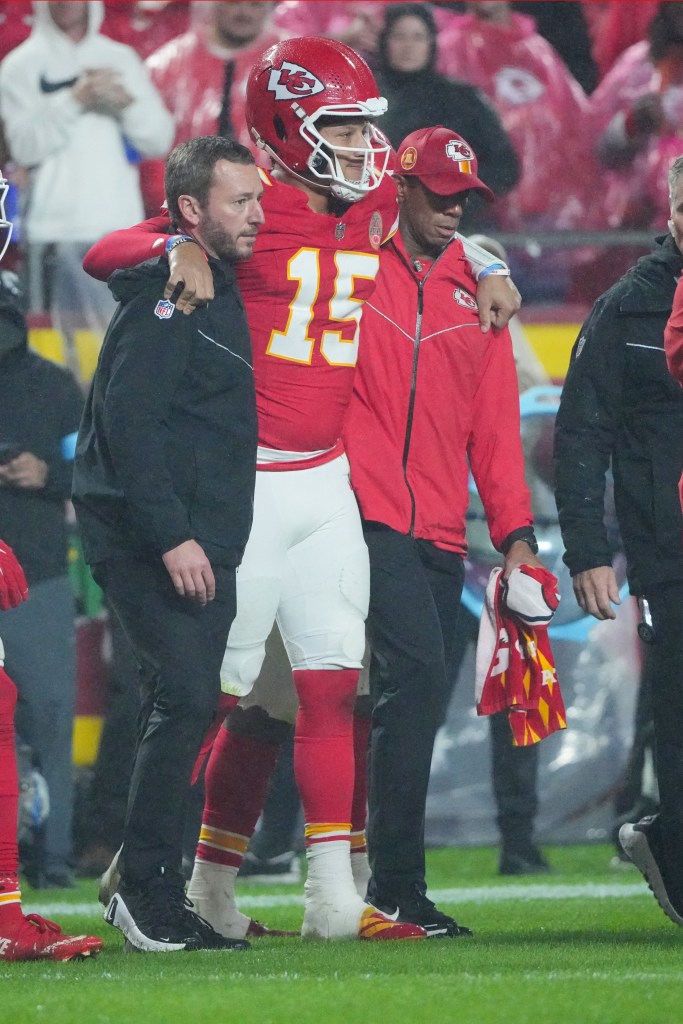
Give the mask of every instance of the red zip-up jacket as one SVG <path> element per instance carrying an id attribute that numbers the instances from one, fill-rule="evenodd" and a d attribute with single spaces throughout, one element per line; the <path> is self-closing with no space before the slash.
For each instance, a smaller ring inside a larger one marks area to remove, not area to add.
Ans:
<path id="1" fill-rule="evenodd" d="M 352 400 L 345 419 L 344 442 L 350 460 L 352 484 L 365 519 L 384 523 L 399 532 L 430 541 L 442 548 L 466 554 L 466 514 L 468 503 L 468 459 L 485 509 L 492 540 L 497 549 L 512 531 L 532 524 L 530 497 L 524 478 L 517 381 L 509 330 L 482 333 L 478 323 L 474 280 L 460 242 L 455 239 L 435 261 L 410 261 L 398 232 L 383 249 L 376 290 L 364 307 L 359 354 Z"/>

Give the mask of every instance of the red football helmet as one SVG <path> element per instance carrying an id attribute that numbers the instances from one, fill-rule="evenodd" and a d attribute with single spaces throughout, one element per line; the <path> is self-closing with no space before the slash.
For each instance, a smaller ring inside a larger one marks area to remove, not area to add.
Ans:
<path id="1" fill-rule="evenodd" d="M 305 37 L 281 41 L 267 49 L 253 66 L 246 88 L 246 121 L 251 134 L 258 146 L 266 150 L 273 159 L 296 177 L 328 188 L 333 195 L 348 202 L 355 202 L 379 185 L 386 170 L 390 149 L 387 140 L 373 125 L 372 121 L 386 111 L 387 101 L 379 96 L 374 76 L 363 59 L 349 47 L 335 40 L 322 37 Z M 316 127 L 318 119 L 330 117 L 345 119 L 355 117 L 364 118 L 365 148 L 334 146 L 323 138 Z M 338 155 L 363 156 L 363 169 L 359 180 L 346 179 L 339 165 Z"/>
<path id="2" fill-rule="evenodd" d="M 12 225 L 11 221 L 7 220 L 5 212 L 5 201 L 9 186 L 0 169 L 0 261 L 2 260 L 9 245 L 12 232 Z"/>

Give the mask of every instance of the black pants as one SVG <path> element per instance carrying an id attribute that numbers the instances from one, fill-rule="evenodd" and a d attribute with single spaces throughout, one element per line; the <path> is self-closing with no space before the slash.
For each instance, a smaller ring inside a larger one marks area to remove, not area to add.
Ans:
<path id="1" fill-rule="evenodd" d="M 164 867 L 181 871 L 183 833 L 191 774 L 203 737 L 216 709 L 220 688 L 220 669 L 230 627 L 236 612 L 235 570 L 215 568 L 216 598 L 205 607 L 177 595 L 162 561 L 151 563 L 125 558 L 97 564 L 92 572 L 122 624 L 140 666 L 141 694 L 140 728 L 129 793 L 120 868 L 125 882 L 142 883 Z"/>
<path id="2" fill-rule="evenodd" d="M 89 844 L 105 846 L 115 851 L 121 844 L 132 770 L 137 742 L 140 707 L 139 666 L 116 614 L 112 611 L 109 618 L 112 649 L 111 672 L 106 712 L 87 802 L 88 817 L 87 828 Z"/>
<path id="3" fill-rule="evenodd" d="M 368 843 L 372 873 L 371 892 L 392 900 L 412 891 L 416 883 L 424 887 L 425 871 L 424 831 L 426 801 L 434 742 L 450 693 L 447 667 L 452 655 L 464 576 L 463 558 L 378 524 L 365 523 L 364 530 L 370 556 L 371 578 L 370 608 L 367 627 L 372 653 L 370 680 L 373 708 L 370 747 Z"/>
<path id="4" fill-rule="evenodd" d="M 652 699 L 656 763 L 660 802 L 660 819 L 665 858 L 669 867 L 670 878 L 680 879 L 683 860 L 683 581 L 647 589 L 645 596 L 649 603 L 654 630 L 654 642 L 650 650 L 651 659 Z M 683 882 L 680 893 L 683 897 Z"/>

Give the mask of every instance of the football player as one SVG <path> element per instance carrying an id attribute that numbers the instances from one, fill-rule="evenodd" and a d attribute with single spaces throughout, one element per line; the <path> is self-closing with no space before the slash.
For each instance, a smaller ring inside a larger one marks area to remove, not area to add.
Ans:
<path id="1" fill-rule="evenodd" d="M 23 914 L 18 874 L 18 858 L 17 835 L 19 793 L 14 731 L 14 712 L 17 696 L 16 686 L 4 670 L 4 648 L 0 639 L 0 962 L 35 960 L 65 961 L 98 955 L 103 944 L 100 938 L 85 935 L 67 936 L 59 925 L 36 914 Z M 28 598 L 28 588 L 24 574 L 9 545 L 0 539 L 0 610 L 7 610 L 15 607 Z M 12 226 L 5 216 L 5 200 L 9 184 L 0 171 L 0 261 L 4 255 L 10 240 Z M 5 288 L 4 282 L 0 281 L 0 292 Z"/>
<path id="2" fill-rule="evenodd" d="M 274 172 L 263 175 L 265 224 L 251 260 L 239 266 L 238 275 L 252 334 L 260 440 L 253 529 L 238 576 L 238 613 L 230 633 L 222 674 L 223 689 L 236 696 L 248 695 L 262 667 L 266 640 L 276 619 L 290 659 L 299 706 L 295 733 L 295 772 L 304 807 L 307 867 L 303 937 L 382 939 L 427 937 L 422 927 L 393 921 L 366 904 L 357 890 L 350 858 L 352 808 L 365 803 L 354 790 L 354 704 L 363 650 L 369 586 L 367 554 L 340 436 L 343 417 L 351 396 L 362 306 L 373 290 L 381 246 L 397 228 L 396 189 L 387 171 L 391 148 L 373 123 L 386 109 L 369 68 L 353 50 L 328 38 L 287 39 L 268 49 L 256 63 L 247 85 L 247 119 L 253 140 L 273 158 Z M 207 766 L 206 803 L 195 868 L 187 894 L 221 933 L 234 937 L 254 924 L 234 911 L 234 879 L 256 821 L 287 713 L 282 709 L 251 704 L 232 713 L 230 728 L 221 730 Z M 173 272 L 167 289 L 185 310 L 210 295 L 203 290 L 201 252 L 192 239 L 175 236 L 166 216 L 101 240 L 88 254 L 84 266 L 98 277 L 167 249 Z M 356 749 L 364 749 L 368 725 L 356 725 Z M 364 893 L 367 867 L 358 870 L 358 886 Z M 501 307 L 513 296 L 505 282 Z"/>

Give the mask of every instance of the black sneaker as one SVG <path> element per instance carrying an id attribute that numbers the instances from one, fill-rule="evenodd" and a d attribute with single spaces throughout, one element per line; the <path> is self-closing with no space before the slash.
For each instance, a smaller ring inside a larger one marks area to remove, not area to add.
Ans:
<path id="1" fill-rule="evenodd" d="M 414 890 L 398 900 L 386 899 L 376 892 L 371 882 L 368 892 L 368 901 L 377 909 L 393 920 L 410 923 L 421 926 L 427 933 L 427 938 L 460 937 L 472 936 L 471 930 L 458 924 L 455 919 L 438 910 L 433 902 L 429 900 L 418 884 Z"/>
<path id="2" fill-rule="evenodd" d="M 181 875 L 169 871 L 151 879 L 143 885 L 128 885 L 122 881 L 110 900 L 104 915 L 106 921 L 119 929 L 127 939 L 126 948 L 144 952 L 167 952 L 204 949 L 248 949 L 250 944 L 242 940 L 231 940 L 218 935 L 210 925 L 191 910 L 191 905 L 186 898 Z"/>
<path id="3" fill-rule="evenodd" d="M 499 863 L 498 874 L 503 875 L 520 875 L 541 874 L 553 872 L 551 866 L 537 847 L 532 845 L 516 850 L 503 847 Z"/>
<path id="4" fill-rule="evenodd" d="M 619 840 L 623 849 L 643 875 L 664 913 L 677 925 L 683 926 L 683 898 L 677 897 L 676 889 L 664 869 L 664 861 L 660 822 L 657 815 L 643 818 L 634 824 L 628 823 L 621 826 L 619 833 Z"/>
<path id="5" fill-rule="evenodd" d="M 184 916 L 188 926 L 192 928 L 195 935 L 199 937 L 201 944 L 198 948 L 205 949 L 242 951 L 251 948 L 249 942 L 243 939 L 228 938 L 218 933 L 208 921 L 192 909 L 194 905 L 186 895 L 184 901 Z"/>

